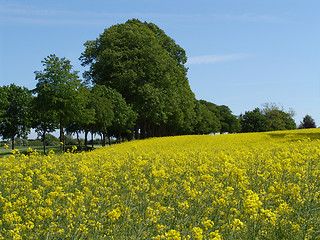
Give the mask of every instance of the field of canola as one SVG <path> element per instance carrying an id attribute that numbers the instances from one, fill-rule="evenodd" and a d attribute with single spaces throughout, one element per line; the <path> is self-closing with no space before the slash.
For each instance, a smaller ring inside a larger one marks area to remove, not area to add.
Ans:
<path id="1" fill-rule="evenodd" d="M 100 149 L 87 153 L 55 155 L 41 156 L 33 152 L 26 156 L 19 153 L 0 159 L 0 239 L 7 239 L 182 239 L 273 239 L 320 239 L 320 129 L 263 133 L 237 134 L 210 136 L 186 136 L 162 138 L 134 141 Z"/>

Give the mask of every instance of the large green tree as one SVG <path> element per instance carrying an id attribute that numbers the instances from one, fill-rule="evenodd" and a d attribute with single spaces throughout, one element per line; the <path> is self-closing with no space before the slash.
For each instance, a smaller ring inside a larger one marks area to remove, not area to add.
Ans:
<path id="1" fill-rule="evenodd" d="M 12 84 L 10 85 L 1 87 L 0 93 L 2 106 L 0 112 L 1 125 L 0 130 L 0 135 L 5 139 L 11 139 L 12 145 L 12 149 L 15 149 L 15 137 L 26 137 L 30 130 L 31 121 L 30 120 L 30 110 L 32 98 L 32 94 L 27 88 L 18 86 Z"/>
<path id="2" fill-rule="evenodd" d="M 78 111 L 81 106 L 81 100 L 77 91 L 81 85 L 81 82 L 78 75 L 78 72 L 73 70 L 73 66 L 71 65 L 70 61 L 65 58 L 59 58 L 55 55 L 51 54 L 42 61 L 44 70 L 35 72 L 36 77 L 35 78 L 38 82 L 34 91 L 37 95 L 37 97 L 44 105 L 43 111 L 50 110 L 52 120 L 59 125 L 60 131 L 60 141 L 63 145 L 62 151 L 64 151 L 64 128 L 70 121 L 71 123 L 73 119 L 78 113 Z"/>
<path id="3" fill-rule="evenodd" d="M 140 133 L 142 138 L 154 135 L 166 135 L 175 131 L 182 132 L 192 131 L 191 120 L 194 115 L 194 95 L 191 90 L 186 75 L 187 69 L 184 65 L 187 59 L 185 52 L 174 40 L 169 37 L 158 27 L 154 24 L 140 21 L 136 19 L 132 19 L 123 24 L 118 24 L 106 29 L 95 41 L 89 41 L 85 43 L 85 50 L 80 58 L 84 66 L 89 66 L 89 70 L 86 72 L 87 80 L 91 81 L 95 84 L 105 85 L 119 92 L 138 115 L 135 128 L 136 138 Z"/>

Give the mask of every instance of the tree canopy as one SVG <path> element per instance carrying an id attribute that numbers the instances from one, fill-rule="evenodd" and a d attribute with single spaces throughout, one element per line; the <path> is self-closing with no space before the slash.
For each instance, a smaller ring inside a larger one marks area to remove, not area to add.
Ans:
<path id="1" fill-rule="evenodd" d="M 175 41 L 166 35 L 163 30 L 151 23 L 142 22 L 136 19 L 132 19 L 123 24 L 118 24 L 106 29 L 95 41 L 89 41 L 85 43 L 85 50 L 80 58 L 84 66 L 89 65 L 89 69 L 86 73 L 87 80 L 95 84 L 105 85 L 119 92 L 124 98 L 126 102 L 132 106 L 133 110 L 137 113 L 136 130 L 138 129 L 142 137 L 152 136 L 155 131 L 160 135 L 173 133 L 174 131 L 183 132 L 188 132 L 192 131 L 189 121 L 194 115 L 194 95 L 190 88 L 188 80 L 186 76 L 187 69 L 184 65 L 187 59 L 185 52 Z M 165 130 L 162 134 L 160 129 Z"/>
<path id="2" fill-rule="evenodd" d="M 18 86 L 11 84 L 11 85 L 0 87 L 1 104 L 0 113 L 0 120 L 1 118 L 0 127 L 0 135 L 5 139 L 11 139 L 12 145 L 12 149 L 15 149 L 15 137 L 25 137 L 29 133 L 31 125 L 30 116 L 30 112 L 32 97 L 31 92 L 27 88 Z"/>
<path id="3" fill-rule="evenodd" d="M 65 58 L 59 58 L 55 55 L 51 54 L 42 61 L 44 68 L 42 71 L 35 71 L 36 78 L 38 82 L 34 91 L 37 95 L 37 101 L 40 102 L 38 111 L 43 112 L 43 116 L 50 114 L 53 120 L 53 122 L 60 126 L 60 142 L 64 145 L 64 133 L 63 129 L 77 114 L 81 105 L 81 98 L 77 91 L 81 85 L 81 80 L 79 79 L 78 72 L 74 71 L 70 61 Z"/>
<path id="4" fill-rule="evenodd" d="M 112 137 L 129 140 L 157 136 L 163 136 L 183 134 L 196 134 L 247 132 L 251 132 L 292 129 L 296 128 L 292 111 L 286 112 L 274 104 L 265 104 L 262 109 L 257 108 L 238 117 L 234 115 L 228 106 L 215 104 L 204 100 L 197 100 L 189 85 L 185 64 L 187 59 L 184 49 L 155 24 L 132 19 L 122 24 L 118 24 L 105 29 L 96 40 L 88 41 L 84 44 L 85 49 L 80 58 L 82 65 L 88 67 L 84 75 L 85 81 L 81 80 L 68 59 L 51 54 L 42 61 L 43 70 L 35 72 L 37 83 L 32 95 L 28 89 L 13 85 L 0 87 L 0 114 L 1 128 L 0 133 L 2 137 L 12 139 L 14 148 L 14 138 L 25 135 L 32 126 L 43 139 L 44 151 L 47 144 L 46 135 L 59 127 L 60 131 L 60 142 L 64 146 L 64 132 L 77 134 L 78 142 L 80 146 L 79 134 L 84 131 L 86 147 L 88 132 L 101 135 L 103 144 Z M 315 126 L 313 119 L 307 115 L 301 124 L 302 127 Z"/>
<path id="5" fill-rule="evenodd" d="M 314 120 L 310 115 L 306 115 L 303 119 L 302 123 L 301 121 L 299 127 L 300 128 L 316 128 L 316 124 Z"/>
<path id="6" fill-rule="evenodd" d="M 290 110 L 286 112 L 281 108 L 276 105 L 271 103 L 271 104 L 268 103 L 263 105 L 265 107 L 262 109 L 256 108 L 252 111 L 246 111 L 245 114 L 240 116 L 240 121 L 242 129 L 242 132 L 257 132 L 268 131 L 287 130 L 296 129 L 296 125 L 293 119 L 294 111 Z"/>

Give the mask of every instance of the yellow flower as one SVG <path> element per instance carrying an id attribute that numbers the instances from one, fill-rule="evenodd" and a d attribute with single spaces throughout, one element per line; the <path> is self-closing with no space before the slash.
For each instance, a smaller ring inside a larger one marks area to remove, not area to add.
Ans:
<path id="1" fill-rule="evenodd" d="M 77 149 L 77 147 L 76 146 L 72 146 L 72 148 L 71 152 L 75 152 Z"/>
<path id="2" fill-rule="evenodd" d="M 206 220 L 202 222 L 202 224 L 206 230 L 210 229 L 214 226 L 214 222 L 210 220 Z"/>
<path id="3" fill-rule="evenodd" d="M 199 227 L 194 227 L 192 230 L 193 235 L 194 239 L 198 240 L 202 240 L 203 239 L 203 235 L 201 234 L 203 234 L 203 230 Z"/>
<path id="4" fill-rule="evenodd" d="M 121 215 L 121 211 L 119 207 L 115 209 L 114 209 L 108 213 L 108 217 L 112 220 L 110 221 L 115 221 L 119 219 Z"/>

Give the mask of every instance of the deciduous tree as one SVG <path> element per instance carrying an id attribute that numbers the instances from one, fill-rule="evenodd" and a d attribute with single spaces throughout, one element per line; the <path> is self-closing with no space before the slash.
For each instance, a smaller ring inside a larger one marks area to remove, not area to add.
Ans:
<path id="1" fill-rule="evenodd" d="M 263 132 L 267 130 L 267 120 L 265 116 L 258 107 L 251 111 L 246 111 L 245 114 L 244 114 L 240 116 L 241 130 L 243 132 Z"/>
<path id="2" fill-rule="evenodd" d="M 1 120 L 0 135 L 5 139 L 11 139 L 12 145 L 12 149 L 15 149 L 15 137 L 25 137 L 30 131 L 30 127 L 31 123 L 30 118 L 30 110 L 32 98 L 32 94 L 27 88 L 18 86 L 12 84 L 7 86 L 3 86 L 0 91 L 0 94 L 2 98 L 1 101 L 2 104 L 0 112 L 1 116 Z"/>
<path id="3" fill-rule="evenodd" d="M 84 66 L 90 66 L 89 71 L 86 72 L 87 79 L 91 81 L 95 84 L 105 85 L 119 92 L 138 115 L 135 128 L 136 138 L 140 133 L 142 138 L 152 136 L 157 132 L 161 135 L 160 131 L 166 135 L 169 131 L 188 132 L 192 131 L 191 119 L 194 115 L 194 95 L 191 90 L 186 75 L 187 69 L 184 65 L 187 58 L 184 50 L 178 45 L 159 28 L 155 24 L 143 22 L 136 19 L 132 19 L 123 24 L 118 24 L 106 29 L 100 37 L 93 41 L 89 41 L 85 43 L 85 50 L 80 58 Z"/>
<path id="4" fill-rule="evenodd" d="M 81 85 L 81 82 L 78 75 L 78 72 L 73 70 L 73 66 L 71 65 L 70 61 L 65 58 L 59 58 L 55 55 L 51 54 L 42 61 L 44 68 L 42 71 L 37 71 L 35 72 L 37 83 L 35 91 L 39 100 L 43 102 L 45 106 L 45 108 L 53 112 L 52 119 L 55 123 L 59 124 L 60 132 L 60 142 L 63 144 L 62 151 L 64 151 L 64 128 L 78 113 L 79 107 L 82 105 L 78 98 L 79 96 L 77 91 Z"/>
<path id="5" fill-rule="evenodd" d="M 310 115 L 306 115 L 303 119 L 302 123 L 301 121 L 299 127 L 300 128 L 316 128 L 316 124 L 314 120 Z"/>

